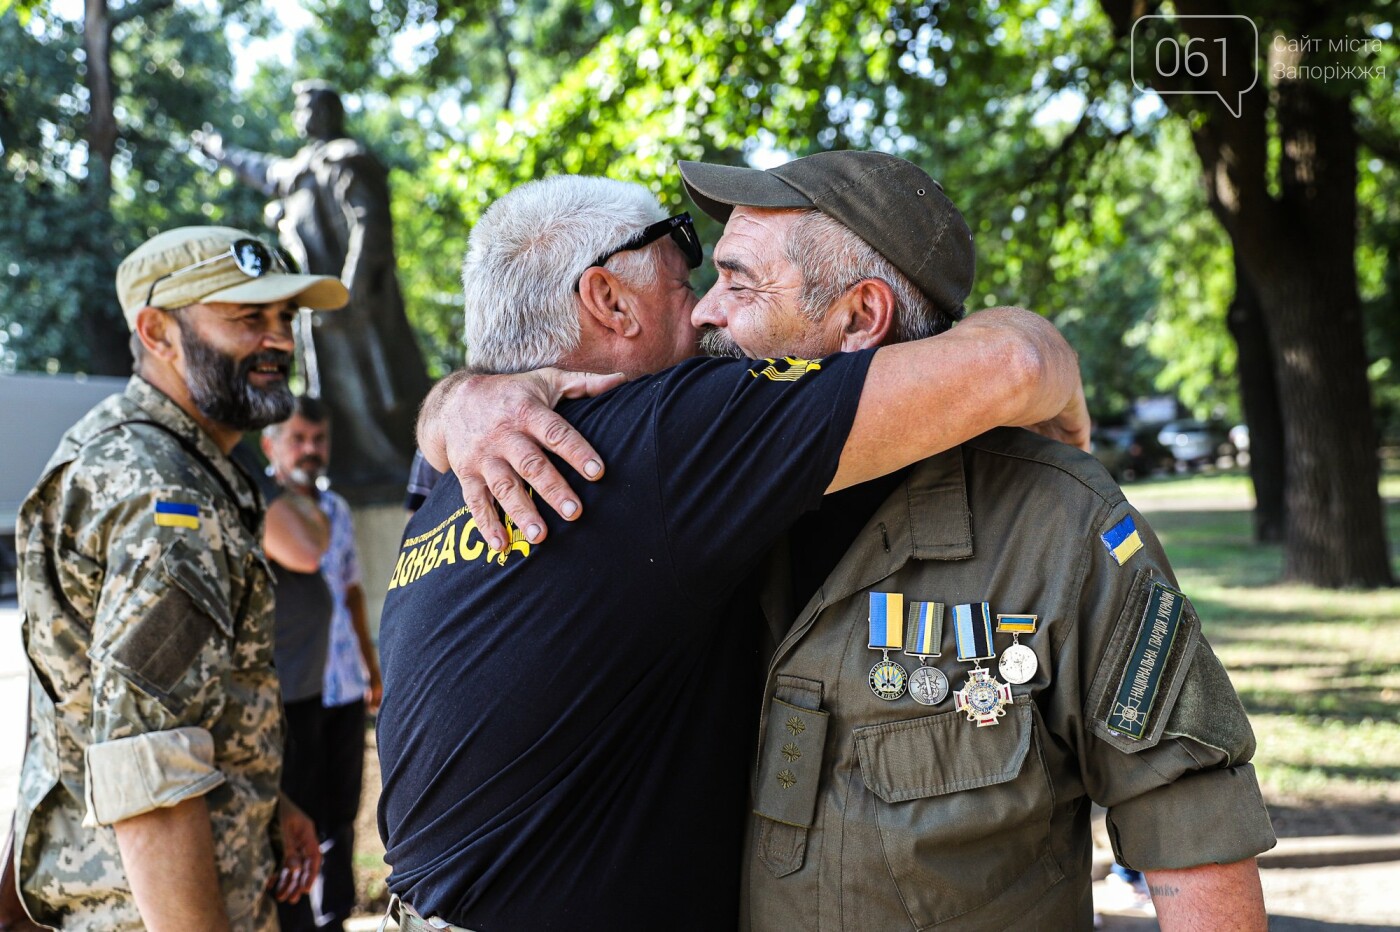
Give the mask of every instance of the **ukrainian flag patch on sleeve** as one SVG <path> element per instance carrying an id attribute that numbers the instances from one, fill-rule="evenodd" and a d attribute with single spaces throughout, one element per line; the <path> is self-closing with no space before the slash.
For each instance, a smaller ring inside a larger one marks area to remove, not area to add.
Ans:
<path id="1" fill-rule="evenodd" d="M 1142 548 L 1142 542 L 1134 521 L 1131 515 L 1127 515 L 1101 536 L 1103 543 L 1118 565 L 1122 566 L 1136 553 Z"/>
<path id="2" fill-rule="evenodd" d="M 181 527 L 195 529 L 200 527 L 199 507 L 195 505 L 162 500 L 156 500 L 154 519 L 156 525 L 167 527 Z"/>

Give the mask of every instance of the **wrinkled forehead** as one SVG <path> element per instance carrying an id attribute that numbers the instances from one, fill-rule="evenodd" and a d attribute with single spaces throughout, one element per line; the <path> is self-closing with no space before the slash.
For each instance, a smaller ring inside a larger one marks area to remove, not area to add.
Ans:
<path id="1" fill-rule="evenodd" d="M 727 222 L 722 236 L 715 248 L 713 256 L 717 267 L 732 271 L 765 272 L 777 274 L 792 267 L 786 248 L 794 225 L 803 212 L 798 210 L 735 207 Z"/>

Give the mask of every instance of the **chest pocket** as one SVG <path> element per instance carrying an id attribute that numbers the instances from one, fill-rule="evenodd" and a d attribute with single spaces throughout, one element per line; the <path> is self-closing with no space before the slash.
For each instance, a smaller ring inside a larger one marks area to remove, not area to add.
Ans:
<path id="1" fill-rule="evenodd" d="M 863 781 L 875 798 L 873 806 L 886 865 L 912 923 L 922 929 L 966 916 L 978 927 L 999 927 L 1013 921 L 1063 874 L 1050 849 L 1048 833 L 1054 800 L 1036 732 L 1034 704 L 1021 696 L 997 726 L 978 728 L 959 711 L 854 729 L 854 735 Z"/>

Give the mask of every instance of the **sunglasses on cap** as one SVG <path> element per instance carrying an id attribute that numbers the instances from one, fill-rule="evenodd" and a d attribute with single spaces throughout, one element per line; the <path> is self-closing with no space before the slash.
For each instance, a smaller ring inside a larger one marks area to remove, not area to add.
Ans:
<path id="1" fill-rule="evenodd" d="M 601 255 L 584 269 L 603 266 L 609 259 L 622 252 L 640 249 L 660 239 L 668 234 L 681 250 L 690 269 L 697 269 L 703 261 L 703 248 L 696 233 L 691 215 L 686 211 L 648 226 L 617 248 Z M 573 291 L 579 291 L 579 280 L 575 280 Z"/>
<path id="2" fill-rule="evenodd" d="M 279 246 L 270 247 L 259 240 L 248 238 L 241 238 L 234 241 L 227 250 L 216 255 L 199 261 L 156 278 L 152 283 L 147 295 L 146 304 L 151 305 L 155 288 L 163 281 L 189 272 L 196 269 L 231 257 L 239 271 L 251 278 L 257 278 L 273 273 L 297 274 L 299 270 L 297 264 L 288 251 Z"/>

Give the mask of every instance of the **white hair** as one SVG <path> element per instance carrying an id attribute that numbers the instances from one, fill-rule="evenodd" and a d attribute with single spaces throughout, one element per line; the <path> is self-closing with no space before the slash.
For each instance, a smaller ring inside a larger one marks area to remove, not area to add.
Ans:
<path id="1" fill-rule="evenodd" d="M 597 257 L 620 246 L 644 227 L 665 217 L 654 195 L 642 185 L 595 177 L 563 175 L 526 183 L 496 201 L 485 212 L 471 233 L 463 267 L 465 302 L 465 338 L 471 370 L 488 373 L 520 372 L 554 364 L 577 347 L 581 339 L 576 281 Z M 655 249 L 620 253 L 606 263 L 609 269 L 631 287 L 646 288 L 656 281 Z"/>
<path id="2" fill-rule="evenodd" d="M 881 279 L 891 287 L 895 301 L 895 315 L 889 339 L 892 343 L 919 339 L 946 331 L 959 317 L 940 310 L 902 273 L 867 242 L 838 221 L 815 209 L 805 209 L 791 227 L 785 245 L 785 255 L 798 269 L 802 277 L 801 310 L 809 319 L 819 321 L 848 289 L 864 279 Z"/>

